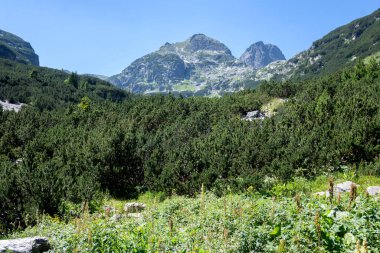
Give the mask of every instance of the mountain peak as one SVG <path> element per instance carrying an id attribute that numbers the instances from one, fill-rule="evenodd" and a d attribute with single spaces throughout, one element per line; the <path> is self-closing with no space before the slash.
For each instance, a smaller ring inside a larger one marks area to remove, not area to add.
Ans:
<path id="1" fill-rule="evenodd" d="M 263 41 L 259 41 L 257 42 L 256 42 L 250 46 L 256 45 L 257 46 L 265 46 L 265 45 Z"/>
<path id="2" fill-rule="evenodd" d="M 264 67 L 274 61 L 281 60 L 285 60 L 285 58 L 283 54 L 280 49 L 276 46 L 271 44 L 266 44 L 265 45 L 263 41 L 258 41 L 250 46 L 242 55 L 240 58 L 241 62 L 242 61 L 247 65 L 257 69 Z"/>
<path id="3" fill-rule="evenodd" d="M 196 39 L 205 39 L 210 38 L 204 34 L 200 33 L 196 34 L 195 34 L 190 37 L 190 41 Z"/>
<path id="4" fill-rule="evenodd" d="M 186 42 L 186 49 L 190 51 L 190 52 L 194 52 L 204 50 L 217 51 L 221 51 L 227 54 L 231 55 L 231 52 L 226 45 L 217 40 L 207 36 L 204 34 L 198 33 L 200 34 L 195 34 L 189 38 Z"/>
<path id="5" fill-rule="evenodd" d="M 158 51 L 153 52 L 138 59 L 131 64 L 119 74 L 112 77 L 108 80 L 117 85 L 127 88 L 132 91 L 141 93 L 158 92 L 170 92 L 185 89 L 205 94 L 209 94 L 213 88 L 211 84 L 222 84 L 226 85 L 232 80 L 239 80 L 247 74 L 252 72 L 252 69 L 246 66 L 232 55 L 228 47 L 219 41 L 209 37 L 204 34 L 195 34 L 184 41 L 173 43 L 166 43 L 161 46 Z"/>

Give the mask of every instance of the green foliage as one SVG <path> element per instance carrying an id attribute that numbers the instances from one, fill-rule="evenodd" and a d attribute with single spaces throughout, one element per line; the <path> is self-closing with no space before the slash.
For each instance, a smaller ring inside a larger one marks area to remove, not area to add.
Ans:
<path id="1" fill-rule="evenodd" d="M 129 97 L 126 92 L 116 88 L 110 84 L 102 80 L 90 77 L 77 75 L 76 73 L 68 74 L 62 71 L 22 64 L 8 60 L 0 59 L 0 100 L 8 100 L 15 103 L 17 102 L 26 103 L 42 110 L 50 110 L 60 108 L 66 108 L 69 104 L 79 103 L 83 97 L 87 96 L 94 101 L 106 100 L 121 101 Z"/>
<path id="2" fill-rule="evenodd" d="M 29 77 L 34 79 L 37 78 L 38 72 L 36 69 L 32 69 L 29 73 Z"/>
<path id="3" fill-rule="evenodd" d="M 14 229 L 16 218 L 22 223 L 26 214 L 41 212 L 59 215 L 61 204 L 67 201 L 76 204 L 100 200 L 105 193 L 118 198 L 135 198 L 144 191 L 184 194 L 194 196 L 202 186 L 220 196 L 230 192 L 243 192 L 249 187 L 255 191 L 280 196 L 283 192 L 294 193 L 303 188 L 302 184 L 288 184 L 295 176 L 310 178 L 320 174 L 343 170 L 348 166 L 354 168 L 355 175 L 364 173 L 378 175 L 380 171 L 378 155 L 380 151 L 379 140 L 380 119 L 378 97 L 380 89 L 379 65 L 374 63 L 364 65 L 360 63 L 355 67 L 321 78 L 294 83 L 266 83 L 257 91 L 245 91 L 216 98 L 193 97 L 189 98 L 159 95 L 153 96 L 132 96 L 119 103 L 99 99 L 109 96 L 122 99 L 122 93 L 118 90 L 111 90 L 107 95 L 98 90 L 99 86 L 86 79 L 92 92 L 85 92 L 62 83 L 69 76 L 58 71 L 57 84 L 61 85 L 62 93 L 53 92 L 57 97 L 66 94 L 60 108 L 40 111 L 38 106 L 29 105 L 18 113 L 5 111 L 0 114 L 0 137 L 1 187 L 0 197 L 2 224 L 8 229 Z M 274 102 L 272 95 L 280 95 L 288 98 L 271 118 L 246 121 L 241 119 L 247 112 L 270 107 L 264 106 Z M 37 80 L 52 72 L 39 67 Z M 267 232 L 267 236 L 280 223 L 275 223 Z M 66 89 L 78 94 L 72 98 Z M 22 162 L 15 163 L 22 157 Z M 281 231 L 285 229 L 281 223 Z"/>
<path id="4" fill-rule="evenodd" d="M 341 195 L 340 203 L 335 197 L 332 206 L 328 199 L 320 198 L 299 192 L 301 209 L 297 208 L 297 204 L 292 197 L 279 197 L 275 198 L 258 195 L 234 194 L 229 194 L 219 197 L 209 192 L 202 191 L 196 198 L 177 196 L 171 197 L 160 203 L 153 201 L 146 202 L 148 206 L 140 218 L 129 218 L 117 210 L 110 214 L 101 209 L 92 215 L 85 210 L 79 212 L 79 218 L 72 219 L 65 223 L 56 218 L 43 216 L 37 225 L 11 235 L 12 238 L 30 236 L 45 236 L 49 238 L 55 252 L 221 252 L 317 252 L 354 252 L 359 240 L 359 246 L 364 253 L 364 244 L 369 252 L 380 252 L 378 246 L 380 242 L 378 235 L 380 227 L 380 211 L 377 200 L 360 195 L 353 206 L 349 209 L 349 193 Z M 116 215 L 121 218 L 115 220 Z"/>
<path id="5" fill-rule="evenodd" d="M 325 89 L 320 96 L 318 98 L 317 103 L 315 108 L 316 120 L 322 120 L 331 113 L 330 104 L 330 97 L 327 91 Z"/>
<path id="6" fill-rule="evenodd" d="M 78 105 L 79 108 L 83 110 L 87 110 L 89 107 L 91 103 L 90 97 L 89 99 L 86 95 L 86 97 L 83 97 L 81 101 Z"/>
<path id="7" fill-rule="evenodd" d="M 65 84 L 75 86 L 73 87 L 78 88 L 78 76 L 76 72 L 72 72 L 69 76 L 64 82 Z"/>

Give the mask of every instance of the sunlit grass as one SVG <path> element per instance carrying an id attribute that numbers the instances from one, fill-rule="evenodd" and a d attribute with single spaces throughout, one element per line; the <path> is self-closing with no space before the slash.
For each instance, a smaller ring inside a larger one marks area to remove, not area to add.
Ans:
<path id="1" fill-rule="evenodd" d="M 364 59 L 364 63 L 367 64 L 369 63 L 371 58 L 373 58 L 378 62 L 380 62 L 380 51 L 378 52 L 377 52 L 369 56 Z"/>
<path id="2" fill-rule="evenodd" d="M 267 103 L 263 105 L 262 104 L 261 111 L 268 113 L 268 115 L 272 115 L 275 114 L 278 109 L 284 104 L 286 100 L 279 98 L 273 98 Z"/>
<path id="3" fill-rule="evenodd" d="M 173 89 L 176 91 L 192 91 L 192 92 L 196 91 L 196 87 L 193 85 L 188 85 L 184 84 L 182 85 L 177 85 L 173 86 Z"/>

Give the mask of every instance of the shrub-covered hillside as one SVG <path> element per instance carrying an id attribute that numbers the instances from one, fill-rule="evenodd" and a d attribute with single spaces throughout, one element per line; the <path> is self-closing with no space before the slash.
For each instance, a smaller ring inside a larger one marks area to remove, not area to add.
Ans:
<path id="1" fill-rule="evenodd" d="M 23 64 L 8 60 L 0 59 L 0 100 L 7 100 L 13 103 L 16 102 L 26 103 L 42 110 L 46 109 L 61 108 L 73 103 L 78 103 L 83 97 L 87 96 L 94 100 L 100 100 L 109 99 L 115 101 L 121 101 L 127 97 L 127 93 L 117 88 L 106 82 L 99 79 L 86 76 L 80 76 L 75 73 L 69 74 L 63 71 Z"/>
<path id="2" fill-rule="evenodd" d="M 285 182 L 295 176 L 311 177 L 326 172 L 339 171 L 343 166 L 352 165 L 360 173 L 378 174 L 380 170 L 379 163 L 380 115 L 378 99 L 380 92 L 380 68 L 378 63 L 372 61 L 366 65 L 360 62 L 354 67 L 328 76 L 302 82 L 262 83 L 258 91 L 246 91 L 217 98 L 186 98 L 170 96 L 131 97 L 122 103 L 84 99 L 64 108 L 41 112 L 32 103 L 18 113 L 0 112 L 0 218 L 4 228 L 14 229 L 16 219 L 22 225 L 26 216 L 41 212 L 56 214 L 61 213 L 61 205 L 66 201 L 77 203 L 84 201 L 96 201 L 106 192 L 112 196 L 121 197 L 132 197 L 147 190 L 193 195 L 200 189 L 202 185 L 220 195 L 228 185 L 232 191 L 237 192 L 250 186 L 256 191 L 266 191 L 265 176 Z M 287 102 L 275 109 L 277 113 L 269 118 L 250 121 L 242 120 L 246 112 L 270 107 L 266 104 L 274 97 L 288 98 Z"/>
<path id="3" fill-rule="evenodd" d="M 380 9 L 369 15 L 353 21 L 330 32 L 322 38 L 314 42 L 310 50 L 306 51 L 309 62 L 303 62 L 304 66 L 299 67 L 300 74 L 303 71 L 308 74 L 322 73 L 322 74 L 334 72 L 342 68 L 342 66 L 352 66 L 356 58 L 363 58 L 378 53 L 380 50 L 380 46 L 379 42 L 380 38 Z M 316 62 L 310 66 L 306 67 L 311 62 Z"/>
<path id="4" fill-rule="evenodd" d="M 380 50 L 380 8 L 371 14 L 355 20 L 347 24 L 337 28 L 327 34 L 320 39 L 313 42 L 310 48 L 299 53 L 287 61 L 275 62 L 257 71 L 255 75 L 256 79 L 266 80 L 274 78 L 279 80 L 293 78 L 301 79 L 313 77 L 317 75 L 320 76 L 333 73 L 345 67 L 350 67 L 354 66 L 357 59 L 365 59 L 371 57 L 378 57 Z"/>

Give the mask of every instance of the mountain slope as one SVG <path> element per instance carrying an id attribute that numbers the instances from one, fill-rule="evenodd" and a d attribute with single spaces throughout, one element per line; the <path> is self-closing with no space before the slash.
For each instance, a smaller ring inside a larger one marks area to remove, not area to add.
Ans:
<path id="1" fill-rule="evenodd" d="M 0 100 L 4 101 L 8 101 L 12 103 L 24 103 L 35 106 L 41 109 L 51 109 L 63 107 L 72 104 L 76 104 L 80 102 L 82 98 L 86 96 L 93 100 L 101 100 L 108 99 L 118 101 L 125 99 L 128 96 L 126 92 L 115 87 L 109 83 L 96 78 L 76 75 L 75 73 L 69 74 L 63 71 L 47 68 L 38 67 L 19 63 L 14 61 L 4 59 L 0 59 Z"/>
<path id="2" fill-rule="evenodd" d="M 39 66 L 39 57 L 34 51 L 30 44 L 19 37 L 11 33 L 1 30 L 0 31 L 0 58 L 3 58 L 11 60 L 34 65 Z"/>
<path id="3" fill-rule="evenodd" d="M 251 76 L 256 71 L 253 67 L 234 57 L 228 47 L 220 42 L 203 34 L 195 34 L 183 42 L 173 43 L 167 43 L 161 47 L 157 51 L 144 56 L 136 60 L 119 74 L 107 79 L 111 82 L 130 91 L 140 93 L 163 92 L 190 92 L 197 95 L 204 95 L 217 94 L 228 91 L 236 91 L 242 89 L 245 84 L 241 82 Z M 271 61 L 272 57 L 256 57 L 257 66 L 264 66 Z"/>
<path id="4" fill-rule="evenodd" d="M 332 31 L 319 40 L 315 41 L 309 49 L 302 52 L 287 61 L 283 61 L 271 63 L 266 67 L 258 71 L 255 77 L 256 80 L 269 79 L 273 77 L 280 78 L 288 78 L 294 76 L 309 76 L 317 74 L 321 74 L 330 73 L 342 68 L 353 65 L 355 59 L 361 58 L 361 59 L 380 53 L 380 8 L 370 15 L 357 19 Z"/>

